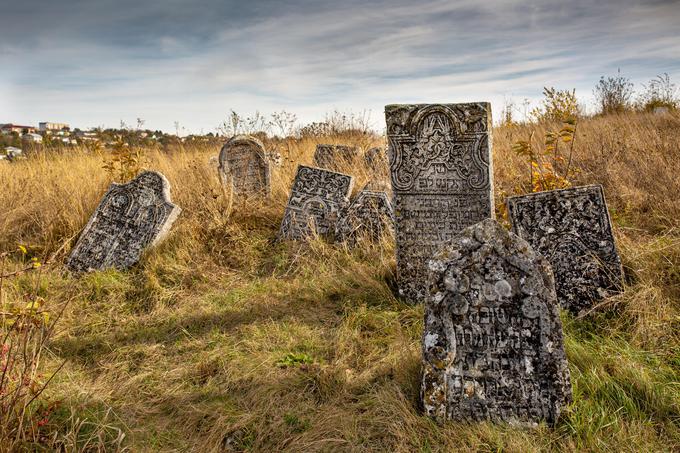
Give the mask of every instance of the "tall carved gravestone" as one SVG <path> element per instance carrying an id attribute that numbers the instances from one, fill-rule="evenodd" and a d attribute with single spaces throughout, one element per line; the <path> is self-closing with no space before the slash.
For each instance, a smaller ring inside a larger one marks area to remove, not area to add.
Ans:
<path id="1" fill-rule="evenodd" d="M 389 105 L 385 108 L 391 177 L 396 224 L 397 266 L 397 277 L 400 294 L 412 302 L 422 302 L 426 293 L 427 261 L 444 242 L 454 238 L 459 231 L 468 226 L 494 215 L 491 158 L 491 126 L 490 103 L 475 103 L 471 104 L 413 105 Z"/>
<path id="2" fill-rule="evenodd" d="M 620 259 L 616 249 L 609 216 L 602 188 L 599 184 L 568 189 L 537 193 L 509 198 L 507 204 L 514 232 L 527 241 L 551 263 L 555 275 L 558 300 L 563 307 L 575 313 L 591 306 L 593 302 L 621 289 L 622 277 L 622 268 Z"/>
<path id="3" fill-rule="evenodd" d="M 262 143 L 254 137 L 242 135 L 238 135 L 231 138 L 222 148 L 219 155 L 219 169 L 222 181 L 236 193 L 243 194 L 270 194 L 271 165 Z"/>
<path id="4" fill-rule="evenodd" d="M 182 209 L 172 203 L 170 199 L 170 187 L 166 178 L 160 173 L 148 171 L 140 174 L 127 184 L 112 184 L 84 229 L 66 264 L 69 269 L 76 272 L 114 268 L 125 269 L 137 263 L 144 249 L 158 242 L 168 231 Z"/>
<path id="5" fill-rule="evenodd" d="M 279 239 L 299 239 L 315 234 L 324 235 L 333 234 L 341 212 L 347 206 L 353 183 L 353 178 L 347 175 L 317 168 L 300 165 L 291 189 L 291 194 L 283 218 L 279 233 Z"/>
<path id="6" fill-rule="evenodd" d="M 386 193 L 381 191 L 377 191 L 369 190 L 367 185 L 352 202 L 348 209 L 343 214 L 338 223 L 337 231 L 339 239 L 352 244 L 361 236 L 374 241 L 378 240 L 384 232 L 393 229 L 394 219 L 393 209 Z"/>
<path id="7" fill-rule="evenodd" d="M 313 163 L 315 166 L 332 170 L 337 170 L 340 166 L 345 166 L 355 161 L 360 151 L 355 147 L 344 145 L 318 144 L 314 154 Z"/>
<path id="8" fill-rule="evenodd" d="M 425 322 L 423 340 L 423 356 L 424 366 L 421 394 L 425 413 L 439 420 L 475 421 L 488 420 L 523 425 L 533 425 L 541 421 L 554 425 L 562 408 L 571 401 L 570 377 L 563 345 L 562 328 L 551 269 L 547 260 L 533 250 L 527 242 L 506 230 L 494 220 L 487 219 L 462 231 L 457 238 L 446 244 L 429 264 L 431 290 L 425 305 Z"/>

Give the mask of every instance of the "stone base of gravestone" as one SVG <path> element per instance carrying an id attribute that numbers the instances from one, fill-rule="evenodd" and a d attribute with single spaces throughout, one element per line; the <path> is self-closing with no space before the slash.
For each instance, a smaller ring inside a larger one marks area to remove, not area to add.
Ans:
<path id="1" fill-rule="evenodd" d="M 603 190 L 600 184 L 580 187 L 543 192 L 509 198 L 507 202 L 509 215 L 515 233 L 527 241 L 550 262 L 555 275 L 558 300 L 563 307 L 575 313 L 589 309 L 593 303 L 621 290 L 623 273 L 621 263 L 615 244 Z"/>
<path id="2" fill-rule="evenodd" d="M 554 424 L 563 408 L 571 401 L 570 375 L 564 350 L 562 328 L 550 264 L 523 240 L 489 219 L 467 228 L 440 250 L 430 262 L 429 296 L 426 302 L 423 341 L 424 368 L 421 395 L 426 414 L 439 420 L 474 421 L 490 421 L 532 426 L 543 421 Z"/>
<path id="3" fill-rule="evenodd" d="M 166 178 L 161 173 L 148 171 L 142 173 L 127 184 L 112 184 L 103 198 L 81 234 L 66 263 L 68 270 L 79 272 L 112 268 L 125 269 L 137 263 L 142 253 L 146 248 L 155 244 L 165 236 L 180 212 L 180 208 L 172 203 L 170 197 L 170 186 Z"/>

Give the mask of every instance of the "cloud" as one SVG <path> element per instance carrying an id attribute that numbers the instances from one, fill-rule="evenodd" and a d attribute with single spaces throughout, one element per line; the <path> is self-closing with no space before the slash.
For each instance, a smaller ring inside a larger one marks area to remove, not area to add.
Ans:
<path id="1" fill-rule="evenodd" d="M 297 0 L 293 2 L 260 1 L 246 2 L 158 0 L 143 2 L 129 0 L 94 2 L 66 0 L 59 2 L 13 2 L 0 18 L 0 56 L 11 63 L 0 74 L 0 120 L 31 122 L 64 119 L 78 125 L 117 124 L 120 118 L 130 122 L 138 116 L 146 119 L 149 127 L 171 130 L 176 119 L 193 131 L 214 129 L 231 108 L 241 112 L 292 110 L 304 121 L 320 120 L 331 109 L 371 110 L 378 129 L 382 128 L 382 107 L 393 102 L 449 102 L 491 99 L 497 112 L 506 97 L 537 99 L 544 85 L 577 89 L 577 94 L 587 98 L 600 75 L 615 73 L 618 67 L 636 82 L 645 81 L 664 71 L 676 79 L 680 76 L 680 40 L 676 39 L 680 13 L 678 2 L 590 1 L 479 2 L 475 1 L 350 1 L 340 2 Z"/>

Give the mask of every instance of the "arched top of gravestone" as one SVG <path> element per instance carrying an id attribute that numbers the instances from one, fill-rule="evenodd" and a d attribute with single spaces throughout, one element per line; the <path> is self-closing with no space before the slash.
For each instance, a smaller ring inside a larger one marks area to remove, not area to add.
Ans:
<path id="1" fill-rule="evenodd" d="M 261 192 L 270 193 L 271 168 L 270 160 L 262 142 L 253 136 L 243 135 L 235 135 L 222 148 L 219 155 L 219 170 L 222 182 L 237 193 L 254 193 Z"/>
<path id="2" fill-rule="evenodd" d="M 424 371 L 421 391 L 426 414 L 441 420 L 476 421 L 486 420 L 532 426 L 542 421 L 555 424 L 562 408 L 571 401 L 571 385 L 564 347 L 561 321 L 550 263 L 525 241 L 504 228 L 494 220 L 487 219 L 461 231 L 459 236 L 445 244 L 429 263 L 430 274 L 429 281 L 430 293 L 425 305 L 425 324 L 423 338 Z"/>
<path id="3" fill-rule="evenodd" d="M 85 227 L 66 264 L 69 269 L 75 272 L 112 268 L 127 269 L 138 261 L 144 249 L 155 244 L 165 236 L 181 211 L 179 207 L 172 203 L 170 195 L 170 183 L 160 172 L 145 171 L 129 182 L 124 184 L 112 183 Z"/>

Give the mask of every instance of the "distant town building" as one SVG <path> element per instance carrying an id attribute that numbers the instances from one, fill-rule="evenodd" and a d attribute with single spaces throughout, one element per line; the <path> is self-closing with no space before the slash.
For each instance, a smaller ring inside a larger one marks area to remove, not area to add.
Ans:
<path id="1" fill-rule="evenodd" d="M 5 148 L 5 157 L 10 161 L 22 155 L 22 149 L 15 147 L 9 146 Z"/>
<path id="2" fill-rule="evenodd" d="M 27 133 L 22 136 L 22 140 L 32 143 L 42 143 L 43 139 L 41 135 L 34 133 Z"/>
<path id="3" fill-rule="evenodd" d="M 77 128 L 74 132 L 75 137 L 83 141 L 97 141 L 99 140 L 97 132 L 93 131 L 83 131 Z"/>
<path id="4" fill-rule="evenodd" d="M 70 126 L 66 123 L 39 122 L 39 131 L 49 133 L 53 132 L 66 130 L 66 131 L 70 130 Z"/>
<path id="5" fill-rule="evenodd" d="M 19 125 L 10 123 L 8 124 L 4 124 L 0 127 L 0 131 L 4 134 L 16 133 L 21 134 L 27 134 L 36 132 L 36 127 L 31 126 Z"/>

